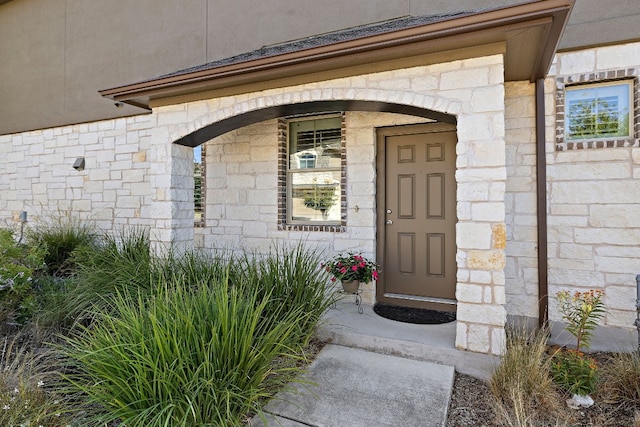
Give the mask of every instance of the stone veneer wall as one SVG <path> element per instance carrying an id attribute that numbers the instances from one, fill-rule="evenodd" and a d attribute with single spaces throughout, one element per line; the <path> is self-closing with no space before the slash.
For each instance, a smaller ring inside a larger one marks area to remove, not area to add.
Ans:
<path id="1" fill-rule="evenodd" d="M 178 241 L 188 246 L 193 240 L 191 149 L 171 144 L 179 137 L 218 120 L 253 109 L 291 102 L 334 99 L 368 99 L 404 103 L 450 113 L 458 116 L 458 281 L 457 296 L 460 302 L 457 347 L 498 354 L 502 348 L 505 290 L 508 314 L 537 318 L 537 273 L 535 199 L 534 85 L 522 82 L 502 84 L 502 56 L 496 56 L 362 76 L 155 109 L 154 114 L 0 136 L 0 220 L 10 224 L 26 209 L 31 223 L 36 217 L 70 213 L 94 220 L 100 229 L 115 230 L 132 224 L 151 227 L 157 245 Z M 640 147 L 591 148 L 557 151 L 555 112 L 556 77 L 579 76 L 640 68 L 640 43 L 633 43 L 559 54 L 545 83 L 548 180 L 550 318 L 560 320 L 553 296 L 559 290 L 605 289 L 608 312 L 605 321 L 607 340 L 593 343 L 599 348 L 611 342 L 633 348 L 635 340 L 635 275 L 640 273 Z M 275 140 L 272 135 L 275 120 L 245 127 L 207 143 L 207 227 L 196 231 L 196 243 L 209 248 L 236 244 L 264 250 L 275 239 L 304 239 L 321 244 L 335 252 L 356 248 L 375 255 L 374 140 L 376 126 L 416 122 L 412 118 L 383 114 L 351 112 L 347 113 L 348 203 L 347 233 L 277 232 Z M 71 167 L 77 156 L 86 158 L 85 171 L 76 171 Z M 371 302 L 375 296 L 370 286 L 366 298 Z"/>
<path id="2" fill-rule="evenodd" d="M 560 290 L 581 291 L 592 289 L 605 290 L 605 302 L 608 310 L 603 323 L 610 328 L 602 329 L 600 338 L 593 343 L 594 348 L 614 347 L 632 349 L 637 346 L 637 334 L 633 325 L 636 315 L 636 286 L 635 277 L 640 271 L 640 151 L 636 134 L 635 147 L 617 146 L 606 148 L 587 148 L 564 151 L 556 150 L 556 128 L 554 103 L 557 77 L 598 75 L 609 76 L 610 72 L 634 68 L 640 71 L 640 42 L 559 54 L 545 85 L 547 104 L 547 125 L 546 138 L 549 214 L 549 292 L 552 297 Z M 560 321 L 555 298 L 550 298 L 550 319 Z M 635 122 L 636 132 L 640 124 Z"/>
<path id="3" fill-rule="evenodd" d="M 0 223 L 15 224 L 21 211 L 28 212 L 28 220 L 31 224 L 40 218 L 47 219 L 62 215 L 69 215 L 94 221 L 96 226 L 104 230 L 118 230 L 125 226 L 150 226 L 151 208 L 154 191 L 150 180 L 148 155 L 151 151 L 152 129 L 155 124 L 155 117 L 151 115 L 132 117 L 0 136 L 0 152 L 3 158 L 0 162 Z M 74 170 L 72 166 L 77 157 L 85 157 L 85 169 L 81 171 Z"/>
<path id="4" fill-rule="evenodd" d="M 505 132 L 507 160 L 507 177 L 505 203 L 506 207 L 507 242 L 505 275 L 506 279 L 507 314 L 532 318 L 538 318 L 537 210 L 536 187 L 535 85 L 528 82 L 507 82 L 505 86 Z"/>
<path id="5" fill-rule="evenodd" d="M 440 111 L 457 117 L 457 215 L 458 313 L 456 347 L 498 355 L 504 349 L 505 295 L 505 172 L 503 55 L 496 55 L 371 74 L 157 108 L 149 115 L 1 136 L 0 149 L 7 161 L 0 162 L 0 218 L 10 220 L 24 210 L 37 215 L 66 211 L 96 220 L 98 226 L 109 231 L 128 225 L 148 226 L 157 251 L 172 243 L 186 248 L 194 244 L 192 150 L 172 142 L 199 128 L 250 110 L 289 103 L 338 99 L 391 102 Z M 277 154 L 270 134 L 274 121 L 243 128 L 221 137 L 221 144 L 207 144 L 207 179 L 211 186 L 207 195 L 207 227 L 198 230 L 200 243 L 210 248 L 236 242 L 262 249 L 275 240 L 305 239 L 324 242 L 335 252 L 356 248 L 373 256 L 375 249 L 375 143 L 375 127 L 381 125 L 382 115 L 351 112 L 346 116 L 351 135 L 347 137 L 348 221 L 345 233 L 278 232 L 275 187 Z M 85 171 L 75 171 L 71 166 L 76 157 L 86 157 Z M 386 117 L 386 125 L 415 120 Z M 213 203 L 220 196 L 225 204 Z"/>
<path id="6" fill-rule="evenodd" d="M 506 237 L 504 200 L 506 172 L 505 167 L 503 56 L 498 55 L 339 79 L 157 108 L 158 125 L 168 138 L 155 142 L 168 144 L 198 129 L 229 117 L 265 107 L 297 102 L 353 99 L 400 103 L 456 115 L 458 121 L 457 168 L 457 214 L 458 314 L 456 346 L 474 351 L 500 354 L 504 347 L 505 300 L 504 275 Z M 277 229 L 276 181 L 277 161 L 275 120 L 240 129 L 222 136 L 207 145 L 207 226 L 197 230 L 198 242 L 209 248 L 233 245 L 263 249 L 271 245 L 273 240 L 305 239 L 311 242 L 322 242 L 332 253 L 357 248 L 367 254 L 375 253 L 375 146 L 374 141 L 375 127 L 392 123 L 376 121 L 383 116 L 347 113 L 347 225 L 344 233 L 281 231 Z M 186 242 L 193 239 L 193 227 L 176 233 L 177 239 Z M 166 200 L 164 209 L 171 209 L 171 202 Z"/>
<path id="7" fill-rule="evenodd" d="M 548 194 L 549 317 L 554 323 L 554 340 L 564 343 L 567 335 L 562 336 L 561 316 L 557 307 L 555 295 L 559 290 L 582 291 L 593 289 L 604 290 L 608 312 L 596 333 L 593 349 L 633 349 L 637 344 L 637 334 L 634 326 L 636 289 L 635 275 L 640 273 L 640 154 L 637 137 L 622 144 L 610 144 L 606 149 L 600 144 L 573 144 L 570 151 L 557 138 L 561 123 L 557 122 L 556 105 L 557 92 L 567 80 L 592 81 L 613 76 L 628 77 L 630 72 L 640 69 L 640 42 L 558 54 L 550 75 L 545 81 L 547 186 Z M 510 316 L 536 319 L 538 298 L 535 151 L 535 91 L 533 83 L 519 82 L 505 84 L 506 104 L 507 187 L 506 203 L 507 217 L 507 256 L 506 279 L 507 309 Z"/>
<path id="8" fill-rule="evenodd" d="M 252 251 L 267 252 L 272 248 L 274 241 L 304 242 L 308 245 L 320 248 L 330 255 L 344 251 L 362 252 L 366 257 L 375 258 L 375 146 L 375 127 L 419 123 L 427 121 L 420 118 L 387 113 L 345 112 L 347 163 L 347 225 L 342 232 L 285 231 L 278 228 L 278 166 L 277 162 L 278 142 L 278 123 L 275 119 L 241 128 L 216 138 L 206 143 L 207 186 L 207 214 L 205 227 L 196 230 L 196 239 L 199 246 L 206 248 L 248 249 Z M 363 301 L 370 304 L 375 303 L 375 287 L 372 282 L 364 286 Z"/>

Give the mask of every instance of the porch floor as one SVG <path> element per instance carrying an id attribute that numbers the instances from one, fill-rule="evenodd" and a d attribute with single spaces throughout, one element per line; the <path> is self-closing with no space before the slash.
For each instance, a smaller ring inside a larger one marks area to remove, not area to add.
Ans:
<path id="1" fill-rule="evenodd" d="M 422 325 L 399 322 L 387 319 L 377 315 L 371 305 L 362 305 L 363 313 L 359 314 L 353 298 L 345 298 L 328 311 L 317 332 L 317 338 L 326 343 L 367 350 L 377 353 L 390 355 L 451 366 L 458 372 L 487 380 L 499 362 L 500 357 L 456 349 L 455 346 L 456 322 L 434 325 Z"/>

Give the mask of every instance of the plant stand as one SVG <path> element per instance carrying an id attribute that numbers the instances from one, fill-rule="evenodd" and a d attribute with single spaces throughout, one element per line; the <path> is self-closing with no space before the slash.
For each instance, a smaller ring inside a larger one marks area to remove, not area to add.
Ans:
<path id="1" fill-rule="evenodd" d="M 344 294 L 350 294 L 355 295 L 355 304 L 357 305 L 357 309 L 359 314 L 363 314 L 362 301 L 361 291 L 359 286 L 361 282 L 357 281 L 350 282 L 342 282 L 342 290 L 338 290 L 337 293 Z"/>

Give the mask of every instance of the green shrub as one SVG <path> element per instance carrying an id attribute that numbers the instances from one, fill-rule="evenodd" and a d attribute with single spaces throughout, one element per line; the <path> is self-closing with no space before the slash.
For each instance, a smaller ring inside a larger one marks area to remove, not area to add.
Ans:
<path id="1" fill-rule="evenodd" d="M 74 259 L 77 264 L 77 273 L 68 287 L 67 297 L 62 309 L 70 319 L 82 318 L 91 309 L 95 307 L 107 307 L 114 296 L 119 292 L 125 294 L 137 295 L 139 290 L 149 290 L 151 286 L 151 275 L 153 259 L 150 252 L 149 234 L 147 230 L 140 228 L 134 228 L 127 231 L 123 231 L 115 235 L 107 234 L 102 235 L 94 247 L 81 247 L 76 251 Z"/>
<path id="2" fill-rule="evenodd" d="M 265 310 L 275 305 L 270 295 L 261 296 L 256 287 L 244 282 L 230 286 L 229 281 L 213 281 L 193 287 L 186 284 L 183 276 L 179 275 L 170 280 L 162 280 L 156 292 L 149 298 L 143 295 L 136 298 L 120 293 L 115 296 L 111 311 L 99 313 L 99 320 L 91 328 L 83 327 L 79 333 L 67 340 L 63 349 L 77 373 L 68 377 L 74 389 L 84 393 L 92 405 L 84 408 L 104 408 L 92 414 L 97 424 L 120 420 L 128 426 L 204 426 L 241 425 L 245 415 L 256 410 L 261 399 L 268 396 L 270 388 L 284 379 L 276 373 L 292 373 L 290 364 L 274 369 L 274 359 L 292 357 L 287 346 L 301 321 L 308 317 L 303 307 L 296 307 L 286 313 L 284 307 L 275 309 L 277 316 L 265 316 Z"/>
<path id="3" fill-rule="evenodd" d="M 595 360 L 586 356 L 581 352 L 571 349 L 566 350 L 558 350 L 553 356 L 553 362 L 551 365 L 551 371 L 554 381 L 562 388 L 572 394 L 583 395 L 587 395 L 594 392 L 598 383 L 597 368 Z"/>
<path id="4" fill-rule="evenodd" d="M 232 283 L 239 277 L 238 264 L 234 259 L 229 251 L 216 252 L 190 251 L 176 256 L 171 250 L 166 256 L 160 258 L 156 257 L 153 262 L 150 274 L 153 280 L 163 279 L 170 280 L 177 274 L 181 275 L 186 284 L 194 286 L 203 283 L 209 283 L 213 281 L 219 281 L 229 277 Z"/>
<path id="5" fill-rule="evenodd" d="M 47 267 L 48 274 L 52 276 L 65 277 L 70 276 L 76 268 L 76 263 L 73 256 L 76 250 L 94 246 L 96 241 L 95 229 L 92 223 L 73 216 L 69 213 L 66 213 L 43 218 L 27 231 L 27 241 L 32 245 L 41 246 L 46 251 L 44 261 Z"/>
<path id="6" fill-rule="evenodd" d="M 265 309 L 265 315 L 275 317 L 283 313 L 300 308 L 309 315 L 299 321 L 299 341 L 302 345 L 306 344 L 312 335 L 318 322 L 323 314 L 333 302 L 329 277 L 327 272 L 321 267 L 322 255 L 318 250 L 307 248 L 301 242 L 292 247 L 284 245 L 276 245 L 270 253 L 262 257 L 255 255 L 245 255 L 240 258 L 236 275 L 241 275 L 246 283 L 251 283 L 256 286 L 263 297 L 269 294 L 274 302 Z"/>
<path id="7" fill-rule="evenodd" d="M 567 323 L 566 330 L 576 338 L 576 349 L 558 350 L 553 356 L 553 362 L 551 370 L 554 381 L 561 387 L 573 394 L 586 395 L 595 392 L 598 381 L 596 361 L 591 358 L 587 357 L 580 350 L 581 346 L 588 350 L 593 330 L 598 326 L 598 321 L 606 312 L 602 298 L 605 292 L 598 290 L 591 290 L 584 292 L 576 292 L 572 295 L 567 291 L 561 291 L 556 294 L 563 318 Z"/>
<path id="8" fill-rule="evenodd" d="M 556 294 L 563 319 L 567 321 L 566 330 L 576 338 L 576 350 L 580 351 L 581 347 L 588 349 L 590 346 L 590 342 L 593 330 L 598 326 L 598 320 L 602 318 L 606 311 L 602 299 L 605 293 L 600 290 L 591 290 L 584 292 L 576 292 L 572 295 L 567 291 L 561 291 Z"/>
<path id="9" fill-rule="evenodd" d="M 41 248 L 17 242 L 11 229 L 0 229 L 0 321 L 12 323 L 23 324 L 29 319 L 35 308 L 35 288 L 37 280 L 36 275 L 43 266 L 44 253 Z"/>
<path id="10" fill-rule="evenodd" d="M 305 247 L 303 242 L 294 245 L 276 244 L 267 254 L 245 253 L 237 255 L 225 251 L 212 253 L 189 252 L 180 256 L 169 255 L 153 263 L 151 277 L 168 280 L 175 274 L 180 274 L 187 286 L 195 286 L 200 283 L 209 283 L 228 279 L 230 283 L 255 287 L 261 298 L 270 295 L 273 303 L 265 308 L 263 316 L 276 319 L 284 313 L 302 307 L 307 315 L 298 321 L 298 331 L 291 345 L 303 346 L 309 341 L 321 316 L 333 302 L 329 277 L 325 270 L 320 267 L 322 255 L 318 250 Z"/>
<path id="11" fill-rule="evenodd" d="M 62 332 L 67 328 L 72 325 L 74 319 L 69 318 L 64 308 L 69 297 L 68 288 L 68 280 L 58 277 L 48 276 L 38 278 L 35 296 L 35 309 L 31 317 L 30 322 L 34 332 L 41 330 L 44 332 Z"/>
<path id="12" fill-rule="evenodd" d="M 170 279 L 174 274 L 179 274 L 187 284 L 207 283 L 228 277 L 231 283 L 240 282 L 252 283 L 262 295 L 270 294 L 278 306 L 282 305 L 286 308 L 304 307 L 310 315 L 304 324 L 300 324 L 301 330 L 312 331 L 314 326 L 331 303 L 328 275 L 320 266 L 321 254 L 317 250 L 306 248 L 301 242 L 294 246 L 277 245 L 267 255 L 245 254 L 236 257 L 230 252 L 219 252 L 212 254 L 194 251 L 178 256 L 171 251 L 161 257 L 151 255 L 148 231 L 142 229 L 133 229 L 115 236 L 105 235 L 95 248 L 77 250 L 78 273 L 70 289 L 65 310 L 73 318 L 77 317 L 84 311 L 95 306 L 105 307 L 116 292 L 135 295 L 141 289 L 150 290 L 153 282 Z M 265 315 L 272 309 L 268 308 Z"/>

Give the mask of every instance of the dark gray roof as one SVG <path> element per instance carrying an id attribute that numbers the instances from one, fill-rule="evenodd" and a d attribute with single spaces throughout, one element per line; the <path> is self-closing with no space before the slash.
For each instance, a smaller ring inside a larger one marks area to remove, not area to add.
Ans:
<path id="1" fill-rule="evenodd" d="M 253 60 L 267 58 L 289 53 L 325 46 L 342 42 L 360 39 L 371 36 L 379 35 L 396 31 L 475 14 L 483 10 L 474 10 L 461 12 L 428 16 L 408 16 L 373 24 L 368 24 L 328 33 L 273 45 L 265 46 L 259 49 L 249 52 L 170 73 L 159 77 L 164 78 L 178 76 L 189 73 L 214 69 L 219 67 L 247 62 Z"/>

